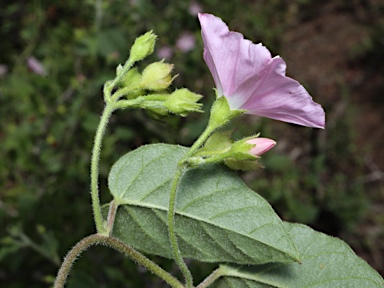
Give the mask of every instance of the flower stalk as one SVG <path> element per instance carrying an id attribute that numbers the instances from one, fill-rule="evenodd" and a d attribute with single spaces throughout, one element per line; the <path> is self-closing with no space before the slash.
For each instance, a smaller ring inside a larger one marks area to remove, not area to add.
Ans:
<path id="1" fill-rule="evenodd" d="M 170 193 L 168 213 L 167 217 L 168 223 L 168 230 L 170 241 L 171 246 L 173 253 L 174 259 L 179 267 L 185 279 L 186 287 L 191 288 L 193 287 L 193 279 L 192 275 L 184 261 L 179 248 L 177 237 L 175 229 L 175 212 L 176 198 L 178 185 L 182 177 L 185 172 L 185 165 L 178 165 L 175 176 L 173 180 Z"/>
<path id="2" fill-rule="evenodd" d="M 229 122 L 233 118 L 243 113 L 243 111 L 233 111 L 228 113 L 228 105 L 225 98 L 216 100 L 212 107 L 210 120 L 206 128 L 199 138 L 195 142 L 187 153 L 179 162 L 171 187 L 168 211 L 168 230 L 169 236 L 174 258 L 179 267 L 182 272 L 186 282 L 186 287 L 189 288 L 193 287 L 193 279 L 191 273 L 185 263 L 181 254 L 178 243 L 175 227 L 175 214 L 176 198 L 178 186 L 182 177 L 186 171 L 188 161 L 194 154 L 204 143 L 209 137 L 213 133 L 219 128 Z"/>
<path id="3" fill-rule="evenodd" d="M 90 179 L 91 177 L 91 195 L 93 214 L 97 232 L 102 235 L 107 235 L 108 233 L 106 228 L 104 225 L 101 209 L 99 194 L 98 178 L 99 172 L 99 163 L 100 155 L 102 144 L 102 139 L 106 129 L 110 117 L 115 109 L 113 105 L 109 103 L 107 103 L 102 114 L 101 118 L 96 134 L 92 154 Z"/>

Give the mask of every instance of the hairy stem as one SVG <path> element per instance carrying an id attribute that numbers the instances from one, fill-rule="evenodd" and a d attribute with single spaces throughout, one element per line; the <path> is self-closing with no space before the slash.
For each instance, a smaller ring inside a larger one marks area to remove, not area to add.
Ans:
<path id="1" fill-rule="evenodd" d="M 168 211 L 168 228 L 169 236 L 173 253 L 175 260 L 183 274 L 186 283 L 186 287 L 189 288 L 193 287 L 193 278 L 191 273 L 183 260 L 179 247 L 176 233 L 175 228 L 175 210 L 177 190 L 180 181 L 186 169 L 184 162 L 186 160 L 193 155 L 196 150 L 201 147 L 208 137 L 215 131 L 208 126 L 198 139 L 195 142 L 187 153 L 179 163 L 172 184 L 170 194 L 169 204 Z"/>
<path id="2" fill-rule="evenodd" d="M 156 264 L 137 251 L 117 239 L 110 237 L 98 234 L 93 234 L 83 239 L 74 246 L 69 252 L 65 258 L 60 268 L 56 279 L 54 284 L 54 288 L 63 288 L 72 266 L 77 258 L 81 255 L 80 254 L 88 248 L 94 245 L 103 245 L 108 246 L 122 253 L 131 258 L 136 262 L 143 266 L 156 275 L 162 279 L 172 287 L 177 288 L 183 288 L 184 286 L 175 278 Z"/>
<path id="3" fill-rule="evenodd" d="M 183 159 L 187 159 L 193 155 L 196 151 L 196 150 L 200 148 L 208 138 L 214 131 L 216 129 L 213 129 L 208 125 L 204 131 L 200 136 L 194 143 L 189 150 L 186 155 Z"/>
<path id="4" fill-rule="evenodd" d="M 116 204 L 115 200 L 112 200 L 110 203 L 108 215 L 107 220 L 107 230 L 108 236 L 110 236 L 113 230 L 115 219 L 118 207 L 118 204 Z"/>
<path id="5" fill-rule="evenodd" d="M 102 144 L 102 139 L 104 134 L 110 117 L 114 109 L 112 104 L 107 104 L 104 109 L 95 137 L 92 155 L 91 166 L 91 192 L 92 206 L 97 233 L 102 234 L 107 234 L 107 230 L 104 226 L 101 211 L 98 182 L 99 168 L 100 153 Z"/>
<path id="6" fill-rule="evenodd" d="M 196 288 L 204 288 L 208 287 L 213 283 L 219 278 L 222 276 L 220 268 L 219 268 L 214 271 L 207 277 L 204 280 L 204 281 L 199 284 Z"/>
<path id="7" fill-rule="evenodd" d="M 175 230 L 175 221 L 174 217 L 175 215 L 175 211 L 176 197 L 178 184 L 186 168 L 178 166 L 175 176 L 172 183 L 169 202 L 168 217 L 168 228 L 169 236 L 173 253 L 175 260 L 183 274 L 186 283 L 186 287 L 189 288 L 193 287 L 193 279 L 191 273 L 183 260 L 178 244 L 177 236 Z"/>

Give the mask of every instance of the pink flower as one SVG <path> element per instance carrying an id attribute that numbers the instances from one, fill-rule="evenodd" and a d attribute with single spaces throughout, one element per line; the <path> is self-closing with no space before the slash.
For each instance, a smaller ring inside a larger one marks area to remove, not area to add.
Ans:
<path id="1" fill-rule="evenodd" d="M 194 16 L 198 15 L 203 10 L 200 4 L 194 1 L 192 1 L 189 6 L 189 9 L 188 10 L 191 15 Z"/>
<path id="2" fill-rule="evenodd" d="M 176 46 L 177 48 L 183 52 L 187 52 L 195 48 L 195 39 L 194 35 L 188 32 L 185 32 L 181 34 L 181 36 L 177 39 Z"/>
<path id="3" fill-rule="evenodd" d="M 219 18 L 209 14 L 199 14 L 199 19 L 202 29 L 202 35 L 205 47 L 204 52 L 204 58 L 213 76 L 219 97 L 223 96 L 227 98 L 231 110 L 246 110 L 246 113 L 315 128 L 325 128 L 325 114 L 323 108 L 315 102 L 302 85 L 295 80 L 285 76 L 286 65 L 282 58 L 278 56 L 272 58 L 268 49 L 261 44 L 253 44 L 250 40 L 244 39 L 242 34 L 229 31 L 228 26 Z"/>
<path id="4" fill-rule="evenodd" d="M 277 143 L 273 140 L 266 138 L 255 138 L 245 141 L 250 144 L 257 144 L 248 152 L 251 154 L 255 156 L 259 156 L 259 155 L 263 154 L 273 148 L 276 144 Z"/>
<path id="5" fill-rule="evenodd" d="M 8 72 L 8 67 L 6 65 L 2 64 L 0 64 L 0 77 L 5 76 Z"/>
<path id="6" fill-rule="evenodd" d="M 159 48 L 156 54 L 158 57 L 158 58 L 162 59 L 166 58 L 168 59 L 172 57 L 173 53 L 173 49 L 171 47 L 167 46 L 163 46 Z"/>
<path id="7" fill-rule="evenodd" d="M 30 70 L 39 75 L 43 75 L 42 76 L 46 75 L 46 71 L 44 67 L 39 60 L 32 56 L 27 59 L 27 66 L 28 66 Z"/>

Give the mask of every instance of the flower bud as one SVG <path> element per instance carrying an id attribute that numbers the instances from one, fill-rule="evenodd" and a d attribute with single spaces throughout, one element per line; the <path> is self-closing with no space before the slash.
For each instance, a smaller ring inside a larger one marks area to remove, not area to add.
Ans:
<path id="1" fill-rule="evenodd" d="M 130 60 L 134 62 L 137 62 L 142 60 L 153 53 L 157 36 L 151 31 L 149 31 L 136 39 L 131 49 L 130 54 Z"/>
<path id="2" fill-rule="evenodd" d="M 168 110 L 163 108 L 148 108 L 147 107 L 146 112 L 152 119 L 160 121 L 167 116 L 168 116 Z"/>
<path id="3" fill-rule="evenodd" d="M 122 77 L 122 78 L 119 84 L 123 87 L 132 86 L 137 86 L 141 81 L 141 75 L 137 68 L 136 67 L 131 69 Z"/>
<path id="4" fill-rule="evenodd" d="M 184 89 L 179 89 L 175 91 L 170 95 L 165 102 L 165 107 L 172 113 L 177 114 L 185 117 L 187 113 L 192 112 L 202 112 L 201 108 L 202 104 L 196 102 L 202 98 L 202 96 L 192 92 L 187 89 L 183 88 Z"/>
<path id="5" fill-rule="evenodd" d="M 245 171 L 254 170 L 261 166 L 257 160 L 260 155 L 266 152 L 275 146 L 276 142 L 273 140 L 265 138 L 247 138 L 238 141 L 233 144 L 231 150 L 227 153 L 231 156 L 223 161 L 230 168 L 234 170 L 241 170 Z"/>
<path id="6" fill-rule="evenodd" d="M 167 89 L 171 84 L 173 80 L 170 74 L 174 66 L 171 64 L 160 62 L 154 62 L 146 67 L 142 73 L 142 77 L 141 84 L 142 88 L 149 90 L 154 90 L 152 91 Z"/>
<path id="7" fill-rule="evenodd" d="M 250 149 L 248 153 L 255 156 L 259 156 L 263 154 L 274 147 L 276 144 L 277 143 L 273 140 L 266 138 L 254 138 L 246 141 L 246 143 L 252 144 L 256 144 L 255 145 L 254 147 Z"/>

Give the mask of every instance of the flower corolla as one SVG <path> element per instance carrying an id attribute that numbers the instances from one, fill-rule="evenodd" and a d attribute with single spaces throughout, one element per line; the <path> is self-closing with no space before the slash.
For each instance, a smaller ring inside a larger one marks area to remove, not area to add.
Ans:
<path id="1" fill-rule="evenodd" d="M 224 96 L 227 100 L 231 110 L 242 110 L 246 113 L 274 119 L 282 121 L 315 128 L 325 128 L 325 114 L 323 108 L 315 102 L 303 86 L 295 80 L 286 76 L 286 65 L 283 59 L 278 56 L 272 57 L 268 49 L 261 44 L 254 44 L 249 40 L 245 39 L 241 33 L 229 31 L 228 26 L 218 17 L 208 14 L 198 14 L 199 20 L 201 25 L 204 44 L 204 59 L 214 79 L 218 97 Z"/>

